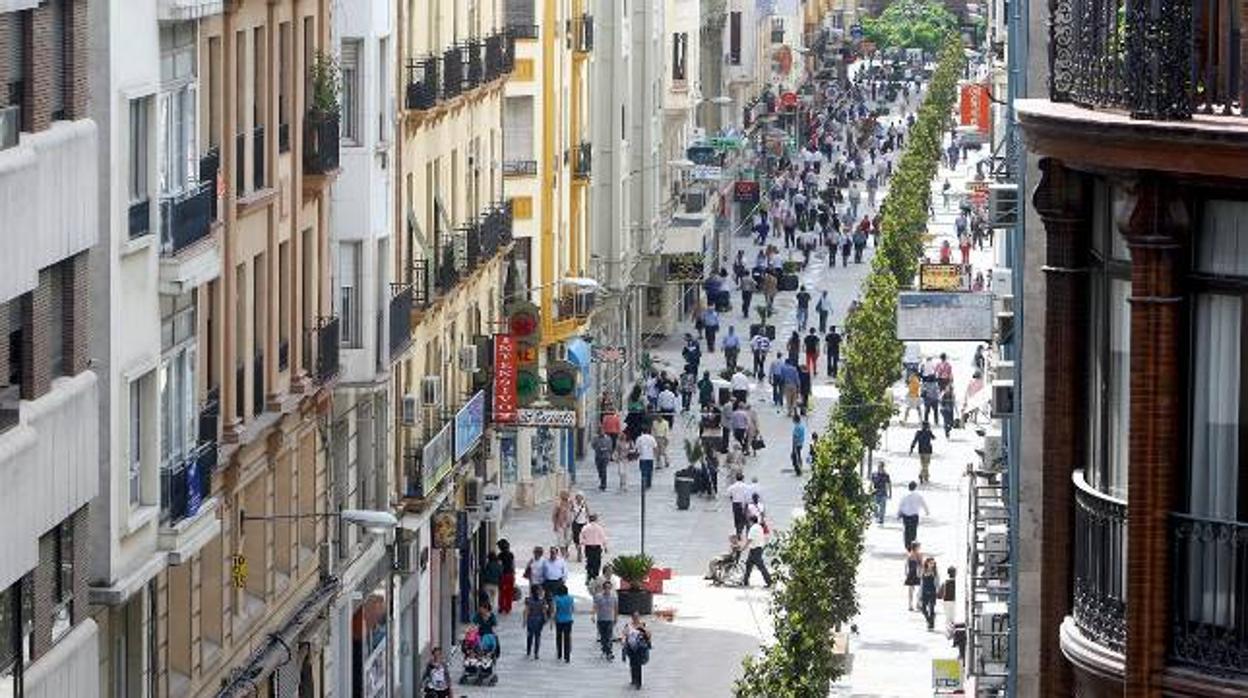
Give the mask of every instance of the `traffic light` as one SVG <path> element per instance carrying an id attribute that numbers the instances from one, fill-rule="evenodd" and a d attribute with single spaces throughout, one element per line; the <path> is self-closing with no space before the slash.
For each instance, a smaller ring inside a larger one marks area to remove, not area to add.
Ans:
<path id="1" fill-rule="evenodd" d="M 540 397 L 541 382 L 538 370 L 538 361 L 541 330 L 540 316 L 538 306 L 524 300 L 509 304 L 505 309 L 508 329 L 515 341 L 517 403 L 521 406 L 530 406 Z"/>
<path id="2" fill-rule="evenodd" d="M 577 383 L 579 371 L 575 365 L 567 361 L 554 361 L 548 365 L 546 371 L 547 399 L 553 406 L 564 409 L 575 409 Z"/>

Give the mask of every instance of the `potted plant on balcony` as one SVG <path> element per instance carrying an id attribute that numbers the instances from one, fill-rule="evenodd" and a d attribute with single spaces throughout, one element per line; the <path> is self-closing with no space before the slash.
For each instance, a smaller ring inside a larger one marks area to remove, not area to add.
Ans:
<path id="1" fill-rule="evenodd" d="M 304 158 L 305 172 L 312 174 L 323 174 L 338 168 L 338 157 L 341 79 L 339 66 L 333 56 L 317 52 L 311 68 L 311 92 L 304 130 Z"/>
<path id="2" fill-rule="evenodd" d="M 319 52 L 315 55 L 312 67 L 312 92 L 309 113 L 309 118 L 337 118 L 340 113 L 339 99 L 341 90 L 341 81 L 339 65 L 332 55 Z"/>
<path id="3" fill-rule="evenodd" d="M 653 607 L 653 593 L 644 586 L 653 566 L 653 559 L 645 554 L 617 556 L 611 563 L 612 571 L 622 579 L 618 593 L 618 611 L 623 617 L 635 612 L 645 615 L 651 614 Z"/>

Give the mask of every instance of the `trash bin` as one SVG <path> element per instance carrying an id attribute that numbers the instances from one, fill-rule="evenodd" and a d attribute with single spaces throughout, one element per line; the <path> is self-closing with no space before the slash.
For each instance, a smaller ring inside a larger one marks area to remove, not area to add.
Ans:
<path id="1" fill-rule="evenodd" d="M 693 478 L 687 477 L 676 477 L 675 480 L 677 499 L 677 506 L 679 510 L 689 510 L 691 495 L 694 482 Z"/>

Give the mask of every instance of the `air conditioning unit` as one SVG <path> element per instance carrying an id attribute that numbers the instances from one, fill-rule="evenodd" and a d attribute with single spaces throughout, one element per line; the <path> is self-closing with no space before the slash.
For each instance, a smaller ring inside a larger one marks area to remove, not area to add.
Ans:
<path id="1" fill-rule="evenodd" d="M 427 375 L 422 379 L 421 390 L 421 406 L 430 407 L 440 406 L 442 402 L 442 383 L 441 376 L 437 375 Z"/>
<path id="2" fill-rule="evenodd" d="M 1013 292 L 1012 275 L 1012 269 L 1008 268 L 996 268 L 991 271 L 992 276 L 991 283 L 992 289 L 995 294 L 1000 295 L 1008 294 Z"/>
<path id="3" fill-rule="evenodd" d="M 1014 380 L 1016 377 L 1016 365 L 1014 361 L 1006 360 L 998 360 L 993 366 L 993 378 L 999 380 Z"/>
<path id="4" fill-rule="evenodd" d="M 1013 417 L 1016 413 L 1015 390 L 1014 380 L 993 380 L 992 385 L 992 410 L 991 417 L 996 418 L 1006 418 Z"/>
<path id="5" fill-rule="evenodd" d="M 395 543 L 395 570 L 402 574 L 415 574 L 419 572 L 419 561 L 420 541 L 419 536 L 409 532 L 403 531 Z"/>
<path id="6" fill-rule="evenodd" d="M 984 555 L 984 577 L 992 579 L 999 579 L 1008 578 L 1008 569 L 1004 566 L 1008 563 L 1009 539 L 1008 527 L 1003 524 L 988 525 L 983 533 L 982 548 Z"/>
<path id="7" fill-rule="evenodd" d="M 415 395 L 411 394 L 407 394 L 402 397 L 401 414 L 401 421 L 404 426 L 413 426 L 417 423 L 418 417 L 418 410 L 419 404 Z"/>
<path id="8" fill-rule="evenodd" d="M 1019 221 L 1019 199 L 1017 183 L 993 183 L 989 185 L 988 202 L 989 223 L 992 228 L 1008 228 L 1016 226 Z"/>
<path id="9" fill-rule="evenodd" d="M 475 509 L 481 506 L 482 498 L 482 482 L 480 478 L 475 477 L 465 478 L 464 485 L 464 506 L 467 508 Z"/>
<path id="10" fill-rule="evenodd" d="M 988 434 L 984 436 L 983 449 L 983 468 L 985 471 L 998 472 L 1003 469 L 1005 456 L 1003 440 L 1000 434 Z"/>
<path id="11" fill-rule="evenodd" d="M 474 373 L 478 371 L 478 360 L 477 349 L 474 344 L 462 347 L 458 351 L 458 363 L 460 370 L 470 373 Z"/>

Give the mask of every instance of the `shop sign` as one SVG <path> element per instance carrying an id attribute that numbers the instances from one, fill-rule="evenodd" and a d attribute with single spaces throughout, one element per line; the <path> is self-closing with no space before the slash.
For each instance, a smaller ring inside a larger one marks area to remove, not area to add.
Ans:
<path id="1" fill-rule="evenodd" d="M 799 101 L 797 93 L 792 92 L 786 92 L 781 95 L 780 102 L 782 107 L 791 109 L 796 107 Z"/>
<path id="2" fill-rule="evenodd" d="M 451 470 L 455 462 L 452 456 L 453 440 L 453 425 L 449 422 L 432 438 L 424 446 L 422 452 L 423 492 L 426 497 L 434 493 L 439 483 Z"/>
<path id="3" fill-rule="evenodd" d="M 920 265 L 920 290 L 927 291 L 961 291 L 968 290 L 965 276 L 962 265 L 952 264 L 945 264 L 929 263 Z"/>
<path id="4" fill-rule="evenodd" d="M 452 509 L 439 509 L 432 514 L 431 521 L 431 536 L 432 546 L 436 549 L 449 549 L 457 547 L 457 535 L 458 519 L 457 512 Z"/>
<path id="5" fill-rule="evenodd" d="M 734 201 L 741 203 L 752 204 L 757 204 L 760 200 L 760 184 L 755 181 L 738 181 L 734 183 Z"/>
<path id="6" fill-rule="evenodd" d="M 601 346 L 595 345 L 592 350 L 592 361 L 600 363 L 623 363 L 627 361 L 627 349 L 623 346 Z"/>
<path id="7" fill-rule="evenodd" d="M 523 408 L 518 411 L 517 425 L 531 427 L 551 427 L 570 428 L 576 426 L 576 412 L 572 410 L 538 409 Z"/>
<path id="8" fill-rule="evenodd" d="M 515 346 L 515 341 L 511 334 L 496 334 L 494 340 L 494 381 L 492 419 L 497 423 L 509 423 L 515 420 L 518 403 L 516 382 L 517 376 Z"/>
<path id="9" fill-rule="evenodd" d="M 700 181 L 717 181 L 723 179 L 723 172 L 722 167 L 715 165 L 698 164 L 689 169 L 689 176 L 691 180 Z"/>
<path id="10" fill-rule="evenodd" d="M 734 150 L 742 147 L 743 143 L 741 137 L 729 136 L 718 136 L 711 138 L 709 142 L 712 147 L 718 150 Z"/>
<path id="11" fill-rule="evenodd" d="M 484 391 L 478 391 L 456 414 L 454 424 L 454 460 L 459 461 L 478 443 L 484 431 L 484 422 L 485 396 Z"/>
<path id="12" fill-rule="evenodd" d="M 233 587 L 237 589 L 245 588 L 248 576 L 248 569 L 247 560 L 245 556 L 241 554 L 234 554 L 231 559 L 231 582 Z"/>
<path id="13" fill-rule="evenodd" d="M 963 685 L 959 660 L 955 659 L 932 659 L 932 687 L 934 692 L 938 694 L 951 694 L 960 695 L 963 691 Z"/>

